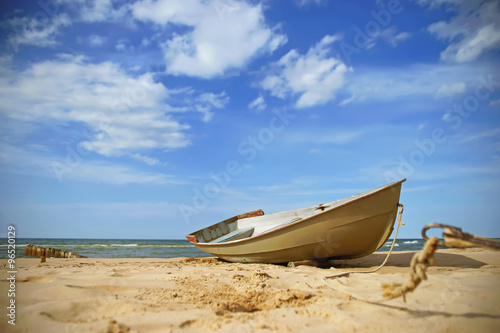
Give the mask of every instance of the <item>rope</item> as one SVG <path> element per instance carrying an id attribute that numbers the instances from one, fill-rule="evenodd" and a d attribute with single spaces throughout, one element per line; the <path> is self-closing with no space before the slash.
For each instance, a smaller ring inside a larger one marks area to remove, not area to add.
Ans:
<path id="1" fill-rule="evenodd" d="M 422 233 L 423 238 L 427 241 L 429 239 L 426 234 L 427 230 L 433 228 L 443 228 L 444 230 L 442 237 L 445 242 L 439 242 L 438 246 L 452 247 L 457 248 L 462 248 L 475 247 L 479 246 L 495 250 L 500 250 L 500 241 L 476 236 L 462 231 L 461 228 L 456 227 L 448 225 L 435 223 L 431 223 L 423 228 Z"/>
<path id="2" fill-rule="evenodd" d="M 378 300 L 368 300 L 352 294 L 347 294 L 352 298 L 362 301 L 372 303 L 379 303 L 400 297 L 406 302 L 406 294 L 415 290 L 422 281 L 427 279 L 426 271 L 430 265 L 434 264 L 434 254 L 439 246 L 462 248 L 475 247 L 479 246 L 494 250 L 500 250 L 500 241 L 480 237 L 464 232 L 459 228 L 452 226 L 441 224 L 432 223 L 424 227 L 422 231 L 422 235 L 426 242 L 423 248 L 412 257 L 410 264 L 411 270 L 407 281 L 403 284 L 398 283 L 386 284 L 382 284 L 384 299 Z M 374 270 L 357 272 L 353 271 L 323 277 L 322 280 L 330 289 L 337 290 L 325 280 L 328 278 L 337 278 L 343 276 L 347 276 L 352 273 L 372 273 L 377 271 L 385 265 L 391 253 L 396 240 L 399 227 L 402 223 L 401 216 L 404 208 L 400 205 L 401 208 L 399 214 L 398 225 L 391 249 L 383 263 Z M 443 238 L 444 242 L 442 242 L 435 236 L 428 238 L 425 232 L 431 228 L 444 228 Z"/>
<path id="3" fill-rule="evenodd" d="M 406 301 L 406 293 L 411 292 L 416 289 L 421 282 L 427 279 L 426 272 L 427 268 L 434 263 L 434 254 L 438 247 L 439 243 L 439 239 L 436 237 L 431 237 L 425 244 L 422 250 L 413 256 L 410 264 L 411 268 L 411 271 L 408 279 L 404 285 L 398 283 L 386 284 L 382 284 L 383 291 L 383 296 L 386 300 L 390 300 L 402 296 L 405 303 Z"/>
<path id="4" fill-rule="evenodd" d="M 388 284 L 383 284 L 382 287 L 384 291 L 383 296 L 388 300 L 396 298 L 401 296 L 406 303 L 405 294 L 416 289 L 421 282 L 427 279 L 426 272 L 427 268 L 434 263 L 434 254 L 439 246 L 443 246 L 453 248 L 464 248 L 481 246 L 482 247 L 494 250 L 500 250 L 500 241 L 480 237 L 464 232 L 459 228 L 452 226 L 441 224 L 432 223 L 424 227 L 422 231 L 422 235 L 426 242 L 422 250 L 414 255 L 411 261 L 411 271 L 408 279 L 404 285 L 398 283 Z M 443 237 L 444 242 L 442 242 L 436 237 L 427 238 L 426 231 L 431 228 L 444 228 Z"/>
<path id="5" fill-rule="evenodd" d="M 322 277 L 322 282 L 330 288 L 335 291 L 339 291 L 332 285 L 326 279 L 332 279 L 350 275 L 352 273 L 356 273 L 365 274 L 377 272 L 379 270 L 386 264 L 393 250 L 397 237 L 400 225 L 406 225 L 401 221 L 404 208 L 403 204 L 398 204 L 399 209 L 397 223 L 398 223 L 396 231 L 390 250 L 387 255 L 384 261 L 379 266 L 374 269 L 366 271 L 351 271 L 340 273 Z M 380 302 L 385 301 L 384 299 L 380 300 L 369 300 L 359 296 L 341 291 L 341 292 L 348 295 L 350 298 L 370 303 L 375 302 Z"/>

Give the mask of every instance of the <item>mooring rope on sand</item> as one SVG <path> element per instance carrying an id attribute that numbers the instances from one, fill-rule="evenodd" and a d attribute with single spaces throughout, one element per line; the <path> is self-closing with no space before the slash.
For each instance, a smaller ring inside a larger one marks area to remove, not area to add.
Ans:
<path id="1" fill-rule="evenodd" d="M 383 293 L 383 297 L 387 300 L 393 299 L 399 297 L 403 297 L 403 299 L 406 303 L 406 293 L 414 291 L 422 281 L 427 279 L 426 272 L 427 268 L 434 263 L 434 254 L 438 247 L 439 241 L 438 237 L 431 237 L 425 244 L 422 250 L 418 252 L 412 257 L 410 265 L 411 271 L 408 279 L 405 284 L 396 283 L 388 284 L 382 284 Z"/>
<path id="2" fill-rule="evenodd" d="M 464 232 L 459 228 L 447 225 L 432 223 L 424 227 L 421 234 L 426 241 L 421 251 L 415 253 L 411 260 L 410 265 L 411 270 L 407 280 L 404 284 L 398 283 L 386 284 L 382 284 L 383 294 L 383 299 L 373 300 L 347 293 L 351 298 L 362 301 L 372 303 L 379 303 L 400 297 L 406 302 L 406 294 L 415 290 L 423 280 L 427 279 L 426 271 L 430 265 L 434 264 L 434 255 L 439 246 L 455 248 L 483 247 L 495 250 L 500 250 L 500 241 L 475 236 Z M 327 278 L 336 278 L 348 275 L 351 273 L 372 273 L 377 271 L 384 266 L 392 251 L 392 245 L 391 250 L 382 264 L 374 270 L 358 272 L 352 271 L 323 277 L 322 281 L 330 288 L 337 291 L 338 290 L 326 281 Z M 444 228 L 443 237 L 444 242 L 442 242 L 435 236 L 427 238 L 426 231 L 431 228 Z M 399 228 L 402 211 L 401 207 L 400 216 L 398 222 L 398 230 Z M 393 244 L 393 246 L 397 236 L 397 230 Z"/>
<path id="3" fill-rule="evenodd" d="M 500 250 L 500 241 L 479 237 L 464 232 L 459 228 L 452 226 L 441 224 L 432 223 L 424 227 L 422 231 L 422 235 L 426 242 L 422 250 L 414 255 L 411 261 L 411 271 L 408 280 L 403 284 L 398 283 L 386 284 L 382 284 L 383 294 L 387 301 L 401 296 L 406 303 L 406 293 L 414 291 L 422 281 L 427 279 L 426 271 L 430 265 L 434 264 L 434 254 L 439 246 L 454 248 L 466 248 L 479 246 L 495 250 Z M 435 236 L 428 238 L 425 232 L 431 228 L 444 228 L 443 237 L 444 242 L 442 242 Z"/>

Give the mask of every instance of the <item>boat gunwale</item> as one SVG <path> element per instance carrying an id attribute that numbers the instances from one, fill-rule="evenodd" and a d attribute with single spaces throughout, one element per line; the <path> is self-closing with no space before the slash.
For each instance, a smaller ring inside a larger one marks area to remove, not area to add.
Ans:
<path id="1" fill-rule="evenodd" d="M 193 243 L 197 248 L 199 244 L 200 245 L 205 248 L 224 247 L 235 245 L 257 239 L 279 231 L 296 225 L 301 223 L 306 222 L 313 218 L 332 211 L 346 205 L 357 201 L 380 192 L 387 189 L 402 183 L 406 181 L 406 178 L 405 178 L 398 181 L 381 186 L 381 187 L 366 191 L 364 192 L 371 192 L 364 195 L 345 202 L 339 205 L 315 214 L 297 221 L 286 224 L 278 228 L 269 230 L 254 236 L 244 238 L 232 241 L 217 243 L 206 242 Z M 284 212 L 279 212 L 266 215 L 278 214 Z M 361 194 L 363 192 L 353 195 L 354 196 Z M 311 208 L 316 206 L 306 207 L 307 208 Z M 342 198 L 342 200 L 347 198 Z M 207 226 L 207 228 L 211 226 Z M 206 228 L 201 229 L 202 230 Z"/>
<path id="2" fill-rule="evenodd" d="M 276 251 L 277 250 L 269 250 L 265 251 L 261 251 L 249 253 L 246 253 L 238 254 L 238 256 L 246 257 L 250 254 L 258 254 L 263 255 L 267 253 L 272 253 Z M 301 246 L 318 245 L 322 243 L 324 241 L 320 240 L 316 240 L 316 241 L 306 243 L 302 243 Z M 353 224 L 361 222 L 367 219 L 372 218 L 370 217 L 366 217 L 351 222 L 347 224 Z M 291 246 L 289 247 L 281 248 L 280 251 L 285 250 L 289 250 L 295 248 L 295 246 Z M 380 216 L 388 214 L 390 212 L 384 212 L 382 213 L 375 216 Z M 339 258 L 346 258 L 351 257 L 351 255 L 347 255 Z M 369 252 L 373 254 L 374 251 Z M 363 256 L 363 253 L 359 255 Z M 326 258 L 330 258 L 328 257 L 323 257 Z M 337 228 L 339 227 L 334 227 Z M 250 238 L 245 238 L 248 239 Z"/>

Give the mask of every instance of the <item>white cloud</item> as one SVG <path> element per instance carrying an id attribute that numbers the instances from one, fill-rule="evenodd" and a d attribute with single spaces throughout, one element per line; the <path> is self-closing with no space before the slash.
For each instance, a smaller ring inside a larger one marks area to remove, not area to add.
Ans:
<path id="1" fill-rule="evenodd" d="M 409 32 L 402 32 L 398 33 L 396 26 L 392 26 L 385 29 L 379 31 L 370 35 L 367 39 L 363 44 L 363 48 L 368 50 L 374 48 L 378 40 L 383 40 L 387 43 L 394 47 L 396 47 L 400 43 L 406 40 L 412 36 Z"/>
<path id="2" fill-rule="evenodd" d="M 209 78 L 224 74 L 227 70 L 241 68 L 253 57 L 260 52 L 271 52 L 287 41 L 285 36 L 266 26 L 261 4 L 254 5 L 244 2 L 238 2 L 231 0 L 227 0 L 222 3 L 216 2 L 207 2 L 200 0 L 160 0 L 156 1 L 145 0 L 134 3 L 131 7 L 132 13 L 137 20 L 153 22 L 161 26 L 178 25 L 191 28 L 188 32 L 181 34 L 175 34 L 163 44 L 168 73 L 176 75 L 185 75 Z"/>
<path id="3" fill-rule="evenodd" d="M 153 42 L 158 42 L 158 40 L 161 40 L 162 36 L 162 35 L 161 31 L 154 33 L 142 38 L 142 40 L 140 46 L 146 48 L 150 46 Z"/>
<path id="4" fill-rule="evenodd" d="M 62 176 L 64 180 L 84 182 L 90 182 L 114 184 L 145 184 L 168 185 L 179 184 L 182 183 L 172 176 L 154 172 L 148 172 L 122 165 L 117 165 L 106 163 L 89 161 L 85 161 L 80 165 Z"/>
<path id="5" fill-rule="evenodd" d="M 210 111 L 214 108 L 222 109 L 226 106 L 229 101 L 229 97 L 227 95 L 225 91 L 218 94 L 210 93 L 204 93 L 195 99 L 195 103 L 194 105 L 195 109 L 203 114 L 203 121 L 207 122 L 211 120 L 213 116 L 213 112 Z"/>
<path id="6" fill-rule="evenodd" d="M 450 45 L 446 50 L 441 53 L 441 60 L 448 60 L 456 62 L 463 62 L 472 61 L 478 58 L 483 53 L 490 49 L 497 48 L 500 46 L 500 29 L 496 28 L 494 24 L 489 25 L 481 28 L 476 31 L 467 39 L 465 39 L 458 43 Z"/>
<path id="7" fill-rule="evenodd" d="M 97 0 L 89 2 L 84 0 L 83 7 L 81 4 L 81 19 L 86 22 L 97 22 L 110 21 L 115 20 L 123 16 L 126 9 L 125 7 L 115 10 L 113 6 L 113 0 Z"/>
<path id="8" fill-rule="evenodd" d="M 118 41 L 115 45 L 115 49 L 119 51 L 121 51 L 125 50 L 126 46 L 123 41 Z"/>
<path id="9" fill-rule="evenodd" d="M 447 84 L 442 84 L 437 91 L 435 95 L 437 97 L 452 97 L 458 94 L 461 94 L 465 92 L 466 88 L 466 84 L 463 82 L 455 82 L 457 83 Z"/>
<path id="10" fill-rule="evenodd" d="M 382 68 L 372 67 L 367 68 L 363 67 L 356 68 L 356 79 L 351 79 L 345 90 L 349 93 L 349 97 L 340 102 L 341 105 L 367 100 L 392 100 L 405 97 L 414 98 L 429 97 L 436 96 L 437 91 L 441 89 L 441 93 L 447 93 L 451 95 L 454 93 L 458 93 L 462 90 L 463 86 L 460 82 L 464 82 L 465 87 L 477 85 L 477 75 L 483 75 L 484 76 L 489 74 L 491 69 L 487 66 L 479 65 L 447 65 L 439 64 L 435 65 L 419 64 L 415 64 L 404 68 L 396 67 L 386 67 Z M 455 82 L 459 84 L 449 84 L 449 82 Z"/>
<path id="11" fill-rule="evenodd" d="M 33 175 L 56 179 L 60 181 L 71 181 L 114 184 L 154 184 L 169 185 L 182 184 L 183 182 L 170 175 L 152 172 L 142 171 L 131 167 L 104 162 L 91 159 L 89 155 L 78 153 L 76 147 L 72 147 L 73 149 L 71 155 L 57 156 L 49 152 L 43 147 L 33 145 L 21 147 L 0 141 L 0 170 L 23 175 Z"/>
<path id="12" fill-rule="evenodd" d="M 351 188 L 337 186 L 331 187 L 331 184 L 336 183 L 352 182 L 352 179 L 336 179 L 332 177 L 318 176 L 310 176 L 306 175 L 290 179 L 286 181 L 266 186 L 260 186 L 256 188 L 258 196 L 263 197 L 262 196 L 267 194 L 275 196 L 304 196 L 309 197 L 319 195 L 323 196 L 328 195 L 339 195 L 340 198 L 357 193 L 359 193 L 367 189 L 350 187 Z M 301 203 L 305 205 L 310 205 L 313 203 Z M 285 207 L 283 209 L 291 209 Z"/>
<path id="13" fill-rule="evenodd" d="M 480 140 L 482 139 L 493 138 L 497 139 L 500 138 L 500 128 L 496 128 L 494 129 L 490 129 L 477 133 L 462 135 L 459 136 L 460 140 L 458 142 L 463 143 Z"/>
<path id="14" fill-rule="evenodd" d="M 345 73 L 352 70 L 338 59 L 329 55 L 332 43 L 338 41 L 339 36 L 326 35 L 320 42 L 310 48 L 307 53 L 303 55 L 299 54 L 296 50 L 292 50 L 285 55 L 277 62 L 273 64 L 274 72 L 266 76 L 261 83 L 262 88 L 269 91 L 272 95 L 282 98 L 289 96 L 299 96 L 296 102 L 296 107 L 301 108 L 324 104 L 335 98 L 335 92 L 344 85 L 344 77 Z"/>
<path id="15" fill-rule="evenodd" d="M 50 1 L 38 1 L 39 6 L 33 14 L 8 20 L 7 23 L 13 28 L 14 32 L 8 39 L 12 47 L 17 50 L 20 45 L 31 45 L 41 47 L 53 47 L 59 44 L 56 37 L 61 34 L 61 30 L 71 25 L 76 22 L 92 22 L 115 21 L 125 17 L 129 11 L 128 6 L 125 5 L 115 9 L 113 5 L 113 0 L 59 0 L 54 3 Z M 88 41 L 95 46 L 100 45 L 92 42 L 100 43 L 96 39 Z M 124 22 L 131 22 L 131 20 L 124 20 Z"/>
<path id="16" fill-rule="evenodd" d="M 264 96 L 259 96 L 250 103 L 249 102 L 248 106 L 250 109 L 254 109 L 258 111 L 262 111 L 262 110 L 266 109 L 267 105 L 263 97 Z"/>
<path id="17" fill-rule="evenodd" d="M 117 51 L 132 50 L 134 49 L 134 46 L 130 45 L 129 42 L 127 39 L 119 38 L 121 39 L 118 39 L 115 45 L 115 48 Z M 129 45 L 127 45 L 128 43 Z"/>
<path id="18" fill-rule="evenodd" d="M 313 176 L 303 175 L 305 176 L 301 176 L 295 177 L 289 180 L 285 183 L 279 183 L 271 185 L 265 186 L 259 186 L 257 190 L 264 192 L 288 192 L 289 190 L 296 189 L 311 188 L 311 186 L 317 185 L 323 183 L 319 177 Z"/>
<path id="19" fill-rule="evenodd" d="M 428 5 L 433 9 L 437 8 L 444 4 L 448 4 L 446 3 L 458 5 L 464 1 L 462 0 L 418 0 L 418 3 L 421 5 Z"/>
<path id="20" fill-rule="evenodd" d="M 351 96 L 340 101 L 339 104 L 340 106 L 344 106 L 349 104 L 357 100 L 363 100 L 367 97 L 363 96 L 360 98 L 358 95 L 359 92 L 356 88 L 355 90 L 351 92 Z"/>
<path id="21" fill-rule="evenodd" d="M 134 3 L 131 7 L 132 13 L 137 19 L 145 21 L 151 21 L 161 25 L 165 25 L 170 23 L 174 24 L 193 25 L 199 22 L 202 11 L 209 10 L 217 14 L 215 6 L 211 6 L 198 0 L 142 0 Z M 239 6 L 235 6 L 235 10 L 239 10 Z M 227 3 L 233 3 L 231 0 Z M 205 13 L 209 15 L 213 13 Z"/>
<path id="22" fill-rule="evenodd" d="M 185 132 L 191 126 L 177 122 L 168 114 L 169 108 L 167 101 L 183 94 L 183 90 L 168 90 L 160 83 L 154 81 L 150 72 L 135 77 L 128 75 L 115 64 L 110 62 L 95 64 L 88 63 L 84 57 L 75 57 L 61 54 L 57 60 L 35 63 L 22 72 L 3 69 L 7 76 L 0 78 L 0 83 L 3 88 L 0 94 L 0 112 L 9 118 L 24 122 L 62 125 L 75 122 L 87 129 L 85 148 L 105 156 L 118 156 L 127 155 L 150 164 L 157 164 L 157 161 L 138 154 L 153 149 L 173 149 L 185 147 L 190 143 Z M 193 90 L 187 95 L 196 101 L 186 105 L 182 111 L 203 111 L 206 119 L 213 108 L 222 108 L 228 99 L 224 91 L 219 94 L 205 93 L 197 96 Z"/>
<path id="23" fill-rule="evenodd" d="M 40 20 L 37 16 L 18 18 L 13 19 L 8 22 L 16 32 L 9 36 L 9 42 L 15 50 L 21 45 L 30 45 L 44 47 L 52 47 L 58 44 L 56 38 L 59 34 L 59 30 L 63 27 L 71 25 L 72 23 L 68 15 L 64 14 L 51 17 L 44 17 Z"/>
<path id="24" fill-rule="evenodd" d="M 202 121 L 206 122 L 210 121 L 214 115 L 213 109 L 224 109 L 229 102 L 230 98 L 225 91 L 218 93 L 202 93 L 197 95 L 197 93 L 193 88 L 188 87 L 182 88 L 171 90 L 170 91 L 172 95 L 172 104 L 165 104 L 165 110 L 169 112 L 180 112 L 197 111 L 203 115 Z"/>
<path id="25" fill-rule="evenodd" d="M 296 3 L 301 7 L 306 6 L 310 4 L 315 4 L 319 6 L 327 2 L 329 0 L 296 0 Z"/>
<path id="26" fill-rule="evenodd" d="M 430 4 L 432 8 L 444 4 L 448 5 L 459 13 L 452 20 L 448 21 L 439 21 L 432 24 L 428 27 L 428 31 L 440 38 L 449 41 L 448 47 L 442 52 L 440 56 L 443 61 L 455 62 L 459 63 L 473 61 L 479 58 L 482 54 L 500 47 L 500 26 L 497 21 L 500 16 L 500 3 L 494 0 L 490 1 L 436 0 L 429 0 L 427 1 L 420 1 L 421 4 Z"/>
<path id="27" fill-rule="evenodd" d="M 411 33 L 407 32 L 402 32 L 392 37 L 389 41 L 389 43 L 395 47 L 399 43 L 404 41 L 411 37 Z"/>
<path id="28" fill-rule="evenodd" d="M 153 166 L 154 165 L 166 165 L 169 163 L 163 162 L 162 162 L 156 158 L 149 157 L 141 154 L 137 154 L 136 153 L 132 154 L 129 154 L 129 156 L 137 160 L 144 162 L 145 164 Z"/>
<path id="29" fill-rule="evenodd" d="M 218 94 L 210 93 L 204 93 L 199 96 L 196 100 L 198 103 L 205 104 L 215 107 L 220 109 L 225 107 L 229 100 L 229 98 L 226 93 L 225 91 L 222 92 Z"/>
<path id="30" fill-rule="evenodd" d="M 114 0 L 57 0 L 58 6 L 63 4 L 66 6 L 65 10 L 76 12 L 78 16 L 77 20 L 85 22 L 95 22 L 116 21 L 119 19 L 124 17 L 129 11 L 128 6 L 120 6 L 114 7 L 113 3 L 121 2 Z"/>
<path id="31" fill-rule="evenodd" d="M 86 218 L 90 217 L 97 218 L 101 218 L 111 224 L 114 221 L 122 221 L 131 217 L 142 219 L 156 217 L 164 221 L 166 216 L 180 218 L 171 213 L 179 211 L 176 204 L 163 201 L 157 202 L 100 202 L 96 203 L 80 202 L 49 204 L 29 203 L 16 208 L 26 209 L 35 211 L 42 216 L 51 216 L 55 212 L 59 215 L 77 215 L 81 218 L 82 214 Z M 117 235 L 110 234 L 110 238 Z"/>
<path id="32" fill-rule="evenodd" d="M 309 154 L 312 154 L 323 155 L 323 153 L 322 149 L 318 148 L 314 148 L 309 150 Z"/>
<path id="33" fill-rule="evenodd" d="M 341 130 L 330 129 L 327 133 L 322 133 L 321 130 L 316 129 L 314 130 L 306 131 L 302 131 L 288 132 L 284 135 L 284 139 L 287 143 L 291 144 L 312 143 L 318 144 L 337 145 L 347 144 L 356 140 L 366 132 L 362 130 L 343 131 Z"/>
<path id="34" fill-rule="evenodd" d="M 12 74 L 10 68 L 12 65 L 13 56 L 10 54 L 5 54 L 0 56 L 0 78 L 3 77 L 5 77 Z"/>
<path id="35" fill-rule="evenodd" d="M 107 40 L 107 37 L 103 36 L 96 35 L 92 35 L 88 37 L 88 41 L 91 46 L 97 47 L 101 46 L 105 44 Z"/>

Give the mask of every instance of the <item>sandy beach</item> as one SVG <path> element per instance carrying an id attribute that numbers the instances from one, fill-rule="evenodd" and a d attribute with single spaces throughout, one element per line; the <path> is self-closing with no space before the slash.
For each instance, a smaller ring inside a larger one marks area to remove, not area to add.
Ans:
<path id="1" fill-rule="evenodd" d="M 330 281 L 335 290 L 328 287 L 320 280 L 324 276 L 351 270 L 361 271 L 378 266 L 385 257 L 385 253 L 376 253 L 361 259 L 334 261 L 334 268 L 319 268 L 308 266 L 291 267 L 263 264 L 235 264 L 220 261 L 216 258 L 136 259 L 60 259 L 48 258 L 44 264 L 37 258 L 16 260 L 15 298 L 9 296 L 8 268 L 6 259 L 0 261 L 2 269 L 0 298 L 3 311 L 0 332 L 205 332 L 385 332 L 390 331 L 413 332 L 498 332 L 500 328 L 500 253 L 481 249 L 440 249 L 436 254 L 436 264 L 428 269 L 428 280 L 423 282 L 416 291 L 407 295 L 406 304 L 401 298 L 379 303 L 371 303 L 354 299 L 349 294 L 375 301 L 382 298 L 381 283 L 404 282 L 409 271 L 409 263 L 414 252 L 394 252 L 385 267 L 373 274 L 355 274 Z M 15 299 L 15 326 L 8 323 L 8 306 L 11 299 Z"/>

